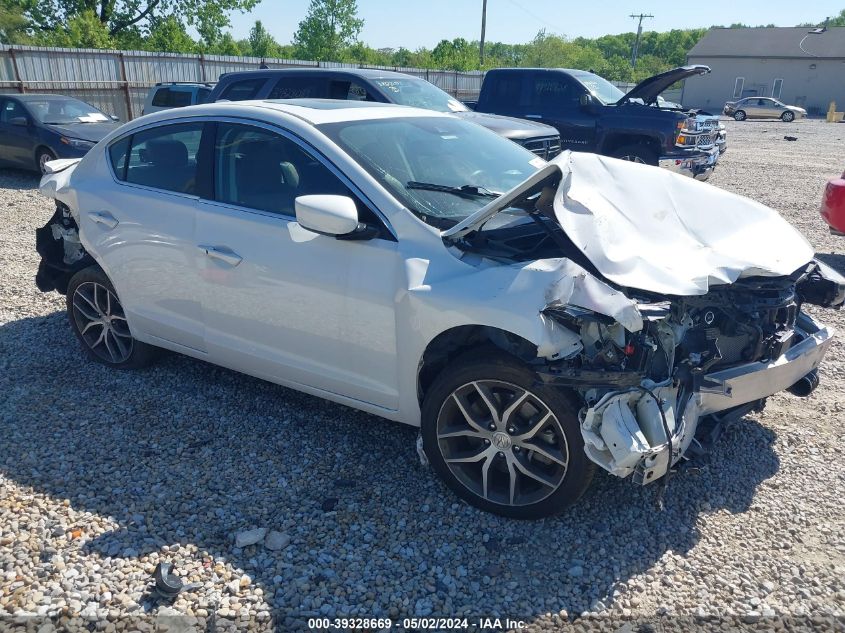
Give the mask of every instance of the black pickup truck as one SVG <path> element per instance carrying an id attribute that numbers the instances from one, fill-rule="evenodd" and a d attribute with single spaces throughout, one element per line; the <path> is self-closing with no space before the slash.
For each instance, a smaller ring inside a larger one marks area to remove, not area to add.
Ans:
<path id="1" fill-rule="evenodd" d="M 610 156 L 663 167 L 705 181 L 715 168 L 724 138 L 719 139 L 719 131 L 692 111 L 661 105 L 657 97 L 674 83 L 691 76 L 710 73 L 708 66 L 684 66 L 656 75 L 641 82 L 626 94 L 608 81 L 593 73 L 581 70 L 526 68 L 494 69 L 487 72 L 477 102 L 467 102 L 475 111 L 524 118 L 552 125 L 560 132 L 563 149 L 594 152 Z"/>
<path id="2" fill-rule="evenodd" d="M 207 102 L 230 100 L 313 98 L 370 101 L 403 105 L 450 113 L 483 126 L 500 135 L 520 144 L 544 159 L 551 159 L 561 152 L 559 135 L 554 127 L 538 122 L 472 111 L 459 101 L 427 81 L 403 73 L 369 69 L 310 69 L 271 69 L 234 72 L 221 75 Z"/>

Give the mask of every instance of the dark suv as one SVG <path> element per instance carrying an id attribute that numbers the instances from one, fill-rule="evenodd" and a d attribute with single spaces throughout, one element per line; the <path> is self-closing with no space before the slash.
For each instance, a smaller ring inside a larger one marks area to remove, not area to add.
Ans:
<path id="1" fill-rule="evenodd" d="M 555 128 L 544 124 L 503 116 L 473 112 L 459 101 L 427 81 L 406 74 L 388 71 L 360 69 L 276 69 L 234 72 L 221 75 L 207 102 L 224 100 L 235 101 L 262 99 L 318 98 L 367 101 L 397 104 L 450 113 L 483 126 L 510 140 L 517 142 L 544 159 L 550 159 L 560 153 L 560 136 Z"/>

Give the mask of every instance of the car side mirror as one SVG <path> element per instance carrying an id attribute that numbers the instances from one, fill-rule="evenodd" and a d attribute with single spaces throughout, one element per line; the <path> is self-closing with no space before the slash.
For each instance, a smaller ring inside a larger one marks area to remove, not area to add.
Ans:
<path id="1" fill-rule="evenodd" d="M 111 120 L 115 122 L 119 122 L 120 120 L 120 119 L 117 115 L 111 114 L 113 115 L 109 115 Z"/>
<path id="2" fill-rule="evenodd" d="M 14 117 L 9 120 L 10 124 L 23 127 L 29 127 L 29 121 L 26 117 L 20 116 L 18 117 Z"/>
<path id="3" fill-rule="evenodd" d="M 579 103 L 581 108 L 585 110 L 592 111 L 595 107 L 597 103 L 596 98 L 592 95 L 587 93 L 580 96 Z"/>
<path id="4" fill-rule="evenodd" d="M 296 218 L 299 225 L 308 230 L 319 234 L 341 238 L 349 236 L 362 229 L 362 225 L 359 221 L 357 207 L 354 200 L 350 197 L 337 195 L 305 195 L 295 198 L 295 206 Z"/>

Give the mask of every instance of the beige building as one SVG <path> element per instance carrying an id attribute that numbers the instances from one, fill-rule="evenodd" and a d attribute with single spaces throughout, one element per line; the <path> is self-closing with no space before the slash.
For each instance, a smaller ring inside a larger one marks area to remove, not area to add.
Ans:
<path id="1" fill-rule="evenodd" d="M 774 27 L 770 28 L 713 28 L 688 52 L 688 64 L 705 64 L 713 70 L 710 74 L 686 80 L 682 94 L 682 102 L 685 106 L 702 108 L 719 113 L 726 101 L 752 96 L 774 97 L 787 104 L 805 107 L 811 116 L 825 114 L 830 101 L 836 101 L 838 110 L 845 108 L 845 27 L 832 27 L 814 34 L 814 29 L 803 27 Z"/>

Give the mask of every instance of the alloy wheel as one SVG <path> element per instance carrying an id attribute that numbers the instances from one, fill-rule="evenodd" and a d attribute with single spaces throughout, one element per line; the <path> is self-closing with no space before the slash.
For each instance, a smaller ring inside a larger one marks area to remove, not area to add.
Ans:
<path id="1" fill-rule="evenodd" d="M 88 281 L 82 283 L 75 289 L 72 301 L 74 321 L 82 339 L 91 351 L 104 361 L 113 364 L 119 364 L 128 360 L 132 353 L 134 341 L 130 333 L 124 311 L 116 295 L 104 285 Z"/>
<path id="2" fill-rule="evenodd" d="M 46 163 L 55 159 L 53 156 L 46 152 L 44 152 L 39 155 L 39 167 L 41 174 L 46 174 Z"/>
<path id="3" fill-rule="evenodd" d="M 438 448 L 449 470 L 467 489 L 485 500 L 509 506 L 523 506 L 540 502 L 560 487 L 566 475 L 569 459 L 568 443 L 558 419 L 548 406 L 534 393 L 511 383 L 493 380 L 480 380 L 465 384 L 453 391 L 441 407 L 437 421 Z"/>

